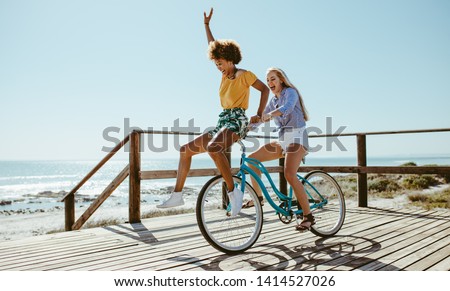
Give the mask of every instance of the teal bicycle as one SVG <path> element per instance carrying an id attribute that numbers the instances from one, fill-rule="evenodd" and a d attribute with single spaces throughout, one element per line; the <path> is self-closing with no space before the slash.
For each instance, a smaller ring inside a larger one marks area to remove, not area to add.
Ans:
<path id="1" fill-rule="evenodd" d="M 261 203 L 255 191 L 248 181 L 249 176 L 254 177 L 260 187 L 267 202 L 275 211 L 280 221 L 286 224 L 302 219 L 302 211 L 298 204 L 291 186 L 287 194 L 280 193 L 267 170 L 260 161 L 246 157 L 245 146 L 240 139 L 240 144 L 242 152 L 240 169 L 237 175 L 233 177 L 236 186 L 240 188 L 244 194 L 244 201 L 252 200 L 255 207 L 243 208 L 237 216 L 231 217 L 231 205 L 228 198 L 224 179 L 220 175 L 212 178 L 204 185 L 198 197 L 196 207 L 196 216 L 198 225 L 202 234 L 211 246 L 222 252 L 229 254 L 236 254 L 241 253 L 252 247 L 257 240 L 261 233 L 263 224 L 263 211 Z M 315 217 L 316 223 L 311 227 L 311 231 L 315 234 L 322 237 L 329 237 L 335 235 L 341 228 L 344 222 L 346 210 L 344 196 L 340 187 L 334 178 L 325 172 L 318 170 L 307 173 L 304 177 L 297 175 L 303 185 L 308 196 L 312 213 Z M 256 167 L 267 179 L 275 194 L 271 195 L 263 182 L 248 165 Z"/>

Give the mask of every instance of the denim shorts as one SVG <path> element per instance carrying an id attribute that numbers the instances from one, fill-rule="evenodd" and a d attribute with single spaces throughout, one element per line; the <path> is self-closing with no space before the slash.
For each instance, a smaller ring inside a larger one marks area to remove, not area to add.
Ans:
<path id="1" fill-rule="evenodd" d="M 230 109 L 224 109 L 219 115 L 219 119 L 216 127 L 208 132 L 212 138 L 222 129 L 225 128 L 231 129 L 230 130 L 235 133 L 241 138 L 245 138 L 247 133 L 248 119 L 243 108 L 234 108 Z"/>

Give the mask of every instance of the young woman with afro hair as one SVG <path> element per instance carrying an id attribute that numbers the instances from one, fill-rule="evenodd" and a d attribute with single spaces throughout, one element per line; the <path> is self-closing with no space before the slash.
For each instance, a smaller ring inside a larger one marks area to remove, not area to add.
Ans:
<path id="1" fill-rule="evenodd" d="M 237 67 L 242 58 L 239 44 L 233 40 L 215 40 L 209 26 L 213 13 L 213 8 L 207 16 L 204 12 L 204 22 L 208 44 L 208 56 L 215 64 L 217 68 L 221 73 L 221 82 L 219 90 L 220 102 L 223 110 L 219 115 L 217 126 L 212 130 L 203 134 L 180 148 L 180 157 L 175 188 L 169 199 L 156 207 L 166 208 L 184 205 L 182 191 L 187 175 L 190 169 L 192 157 L 201 153 L 208 152 L 225 181 L 232 208 L 231 216 L 237 215 L 242 207 L 243 193 L 234 185 L 230 165 L 226 157 L 225 152 L 230 146 L 238 140 L 245 137 L 249 120 L 245 113 L 249 106 L 250 86 L 260 92 L 259 106 L 255 115 L 250 118 L 250 123 L 256 123 L 260 121 L 268 99 L 269 88 L 250 71 Z"/>

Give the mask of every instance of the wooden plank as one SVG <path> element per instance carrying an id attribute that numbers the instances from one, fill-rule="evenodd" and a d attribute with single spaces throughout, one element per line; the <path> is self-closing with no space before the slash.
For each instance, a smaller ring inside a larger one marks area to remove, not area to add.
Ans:
<path id="1" fill-rule="evenodd" d="M 142 180 L 159 179 L 176 178 L 177 176 L 177 170 L 159 170 L 157 171 L 141 171 L 140 173 L 140 177 Z M 215 168 L 208 168 L 206 169 L 191 169 L 188 173 L 188 177 L 196 177 L 213 176 L 220 175 L 220 172 Z M 240 170 L 238 168 L 232 168 L 232 173 L 235 174 Z"/>
<path id="2" fill-rule="evenodd" d="M 2 264 L 0 266 L 0 270 L 22 270 L 30 268 L 31 269 L 39 269 L 39 265 L 43 263 L 47 262 L 51 264 L 60 259 L 71 258 L 75 258 L 82 254 L 91 254 L 95 253 L 100 252 L 106 248 L 112 248 L 119 247 L 132 246 L 137 244 L 137 242 L 129 243 L 123 243 L 116 241 L 101 241 L 98 237 L 96 242 L 89 242 L 84 244 L 80 244 L 76 247 L 68 248 L 40 253 L 27 257 L 23 257 L 20 259 L 16 259 L 12 258 L 2 261 Z"/>
<path id="3" fill-rule="evenodd" d="M 445 239 L 450 233 L 450 229 L 445 230 L 447 231 L 440 232 L 435 235 L 427 237 L 418 242 L 414 242 L 392 253 L 377 260 L 377 264 L 373 264 L 369 270 L 378 270 L 384 271 L 397 270 L 402 270 L 409 265 L 417 264 L 415 263 L 421 260 L 426 258 L 426 262 L 430 262 L 430 265 L 429 265 L 420 269 L 426 269 L 436 262 L 436 261 L 431 262 L 432 257 L 428 257 L 435 251 L 447 245 L 449 245 L 450 241 Z M 365 270 L 368 270 L 366 267 Z"/>
<path id="4" fill-rule="evenodd" d="M 366 135 L 383 135 L 402 134 L 422 133 L 428 133 L 445 132 L 449 132 L 450 128 L 436 128 L 438 129 L 433 129 L 413 130 L 407 130 L 387 131 L 365 132 L 359 133 L 353 133 L 339 134 L 339 136 L 346 136 L 363 134 Z"/>
<path id="5" fill-rule="evenodd" d="M 326 240 L 327 245 L 320 244 L 317 246 L 311 246 L 310 252 L 303 252 L 300 254 L 294 254 L 291 260 L 295 263 L 290 265 L 298 269 L 302 267 L 302 263 L 305 264 L 308 260 L 304 257 L 309 255 L 314 254 L 315 258 L 319 253 L 319 256 L 326 256 L 329 254 L 326 252 L 321 254 L 322 251 L 338 246 L 342 243 L 341 231 L 338 237 L 330 238 Z M 374 221 L 375 224 L 372 226 L 368 225 L 366 230 L 363 228 L 362 232 L 354 232 L 351 237 L 353 238 L 345 239 L 344 243 L 351 243 L 351 241 L 355 240 L 354 236 L 358 236 L 366 237 L 372 233 L 379 234 L 383 229 L 387 229 L 388 233 L 392 227 L 392 223 L 396 223 L 392 218 L 385 214 L 377 220 Z M 312 266 L 318 262 L 308 263 Z M 407 217 L 407 219 L 415 219 L 412 217 Z M 289 270 L 289 267 L 285 268 Z M 345 234 L 342 235 L 345 237 Z M 272 268 L 268 268 L 272 270 Z"/>
<path id="6" fill-rule="evenodd" d="M 197 260 L 197 257 L 192 257 L 194 251 L 198 251 L 201 255 L 206 254 L 204 250 L 208 250 L 209 256 L 218 257 L 224 255 L 211 247 L 210 247 L 205 243 L 204 239 L 201 239 L 201 244 L 196 247 L 192 249 L 186 249 L 184 243 L 182 246 L 177 242 L 177 248 L 175 254 L 172 250 L 169 256 L 164 257 L 164 260 L 159 260 L 158 258 L 155 262 L 154 258 L 148 257 L 139 257 L 148 262 L 143 266 L 138 266 L 134 261 L 129 266 L 129 270 L 135 270 L 141 268 L 151 268 L 150 266 L 158 267 L 162 266 L 164 261 L 172 262 L 176 262 L 175 264 L 181 263 L 179 253 L 187 253 L 189 254 L 184 261 L 184 263 L 189 260 Z M 282 240 L 283 237 L 281 235 L 284 230 L 277 227 L 281 224 L 279 222 L 270 225 L 274 228 L 267 231 L 266 223 L 264 229 L 271 234 L 275 232 L 275 237 L 276 237 Z M 122 263 L 119 269 L 123 270 L 124 265 Z M 295 235 L 292 237 L 296 240 L 298 236 Z M 298 233 L 292 232 L 296 235 Z M 119 268 L 116 265 L 115 268 Z M 263 233 L 261 240 L 264 235 Z"/>
<path id="7" fill-rule="evenodd" d="M 47 265 L 52 265 L 56 262 L 58 263 L 62 260 L 48 260 L 44 262 Z M 137 240 L 133 239 L 131 239 L 127 236 L 121 238 L 121 241 L 125 241 L 138 242 Z M 200 239 L 198 229 L 195 224 L 196 232 L 195 236 L 199 239 Z M 70 256 L 68 257 L 71 262 L 73 262 L 73 256 Z M 180 219 L 178 222 L 180 224 L 181 222 L 182 224 L 184 220 Z M 31 258 L 31 261 L 34 261 L 35 264 L 36 262 L 35 258 Z M 92 254 L 90 253 L 86 253 L 90 256 L 92 256 Z M 83 253 L 80 253 L 79 256 L 83 256 Z M 27 257 L 27 260 L 30 261 L 30 257 Z M 116 232 L 115 238 L 117 239 L 117 234 Z M 181 237 L 182 239 L 182 235 L 177 237 Z M 98 252 L 94 254 L 97 254 L 101 252 Z M 144 240 L 140 241 L 143 242 Z M 73 248 L 73 247 L 74 246 L 70 247 Z M 43 264 L 39 265 L 42 266 L 42 265 Z"/>
<path id="8" fill-rule="evenodd" d="M 349 133 L 328 134 L 314 135 L 309 135 L 309 138 L 326 137 L 344 137 L 348 136 L 369 135 L 386 135 L 403 134 L 424 133 L 450 132 L 450 128 L 436 128 L 438 129 L 434 129 L 412 130 L 408 130 L 386 131 L 365 132 Z"/>
<path id="9" fill-rule="evenodd" d="M 310 241 L 311 243 L 317 239 L 317 237 L 310 233 L 300 234 L 293 229 L 293 224 L 289 225 L 280 224 L 277 220 L 273 225 L 274 229 L 270 229 L 264 234 L 262 234 L 255 246 L 244 254 L 233 256 L 244 260 L 250 256 L 251 256 L 253 261 L 263 253 L 276 253 L 277 250 L 272 249 L 276 245 L 287 245 L 290 243 L 296 246 L 299 246 L 299 237 L 302 237 L 301 244 Z M 157 270 L 182 270 L 187 269 L 192 265 L 200 265 L 199 269 L 218 270 L 218 263 L 222 264 L 223 254 L 219 253 L 211 247 L 208 249 L 195 249 L 189 252 L 189 256 L 181 257 L 174 257 L 172 261 L 178 261 L 175 263 L 149 262 L 141 266 L 138 270 L 152 269 L 157 268 Z M 363 219 L 354 221 L 358 223 L 364 224 Z M 232 268 L 236 268 L 237 264 L 233 264 Z M 179 267 L 174 266 L 179 264 Z"/>
<path id="10" fill-rule="evenodd" d="M 152 250 L 154 254 L 158 255 L 157 252 L 163 250 L 165 255 L 167 254 L 173 257 L 177 257 L 179 253 L 187 252 L 191 255 L 191 250 L 199 249 L 199 245 L 203 245 L 205 247 L 202 249 L 208 249 L 209 253 L 216 257 L 222 255 L 207 245 L 204 240 L 197 233 L 196 239 L 189 242 L 185 240 L 181 247 L 179 242 L 173 242 L 172 245 L 166 244 L 160 247 L 158 245 L 158 250 Z M 282 240 L 283 238 L 282 234 L 283 230 L 278 227 L 279 223 L 272 215 L 271 220 L 277 222 L 270 224 L 266 223 L 260 238 L 262 241 L 268 232 L 272 237 L 274 236 L 278 239 Z M 125 260 L 129 261 L 134 265 L 136 258 L 142 259 L 144 255 L 146 255 L 151 251 L 146 251 L 145 253 L 137 252 L 128 254 L 124 253 L 120 255 L 115 257 L 114 264 L 107 262 L 106 263 L 114 266 L 115 268 L 119 264 L 123 264 Z M 151 259 L 147 256 L 145 260 L 154 260 L 154 263 L 159 267 L 168 266 L 164 263 L 165 261 L 171 264 L 175 264 L 172 262 L 176 260 L 161 260 L 161 258 L 153 257 L 155 259 Z M 96 258 L 95 261 L 98 262 L 102 258 Z M 356 221 L 362 223 L 363 219 Z M 106 264 L 102 264 L 102 268 L 104 268 Z M 83 266 L 90 265 L 88 263 Z M 124 259 L 119 258 L 123 257 Z"/>
<path id="11" fill-rule="evenodd" d="M 96 236 L 86 237 L 80 236 L 67 241 L 60 241 L 56 242 L 50 241 L 46 242 L 42 242 L 38 244 L 28 245 L 13 247 L 6 249 L 2 252 L 2 261 L 4 262 L 11 258 L 12 259 L 17 261 L 19 258 L 24 257 L 28 258 L 33 256 L 35 254 L 48 253 L 55 252 L 55 253 L 70 247 L 77 243 L 80 244 L 84 244 L 85 246 L 89 246 L 89 244 L 93 243 L 93 240 L 98 239 Z M 111 240 L 111 238 L 101 238 L 100 242 Z M 112 240 L 116 240 L 114 237 Z"/>
<path id="12" fill-rule="evenodd" d="M 130 168 L 129 173 L 129 222 L 134 223 L 139 222 L 141 218 L 140 207 L 140 194 L 141 188 L 140 169 L 141 165 L 140 148 L 140 133 L 134 130 L 130 135 L 130 142 L 129 165 Z"/>
<path id="13" fill-rule="evenodd" d="M 450 174 L 450 166 L 368 166 L 366 167 L 362 167 L 358 170 L 363 173 L 380 174 Z"/>
<path id="14" fill-rule="evenodd" d="M 75 195 L 69 195 L 64 199 L 65 219 L 65 231 L 70 231 L 74 229 L 72 227 L 75 221 Z"/>
<path id="15" fill-rule="evenodd" d="M 179 266 L 187 265 L 187 268 L 191 264 L 199 265 L 203 266 L 204 259 L 200 258 L 205 256 L 203 251 L 198 248 L 197 247 L 197 251 L 202 255 L 197 256 L 195 252 L 189 251 L 189 257 L 187 254 L 185 257 L 181 256 L 177 256 L 176 254 L 172 254 L 163 260 L 158 260 L 151 262 L 150 261 L 144 266 L 138 267 L 142 269 L 148 268 L 152 269 L 159 268 L 164 267 L 163 270 L 167 267 L 171 270 L 175 268 L 173 265 L 178 264 L 182 264 Z M 281 228 L 279 228 L 283 231 L 279 234 L 275 233 L 274 236 L 280 238 L 281 243 L 286 243 L 286 241 L 282 235 L 285 230 Z M 213 259 L 218 256 L 221 257 L 221 252 L 217 255 L 217 251 L 211 248 L 208 248 L 212 250 L 211 254 L 215 254 L 212 258 Z M 128 270 L 136 270 L 137 266 L 132 264 Z M 298 242 L 297 235 L 292 236 L 292 241 Z M 257 247 L 252 248 L 251 252 L 259 250 L 259 246 L 257 242 Z M 183 252 L 183 249 L 177 248 L 177 253 Z M 164 261 L 169 261 L 169 263 L 165 265 Z M 211 258 L 211 255 L 206 258 Z M 318 239 L 317 238 L 313 236 L 314 239 Z M 263 247 L 266 243 L 265 240 Z M 273 250 L 269 251 L 273 253 Z M 149 267 L 153 265 L 153 268 Z M 208 270 L 210 267 L 208 264 Z M 262 239 L 260 237 L 260 242 Z"/>
<path id="16" fill-rule="evenodd" d="M 434 228 L 423 232 L 416 229 L 403 234 L 395 240 L 390 240 L 386 241 L 381 244 L 381 250 L 371 253 L 362 255 L 358 254 L 353 254 L 354 258 L 352 257 L 350 261 L 349 258 L 342 259 L 347 263 L 344 265 L 339 265 L 339 270 L 348 270 L 366 268 L 361 266 L 371 263 L 381 258 L 394 252 L 400 248 L 403 248 L 414 242 L 425 238 L 431 234 L 436 234 L 438 231 Z M 434 225 L 439 222 L 435 222 L 427 225 Z M 397 240 L 400 238 L 402 240 Z M 334 268 L 330 268 L 333 270 Z"/>
<path id="17" fill-rule="evenodd" d="M 139 254 L 140 262 L 138 263 L 134 260 L 130 260 L 124 264 L 122 260 L 119 260 L 120 264 L 111 265 L 107 270 L 138 270 L 147 268 L 154 269 L 165 262 L 173 262 L 180 263 L 182 262 L 178 259 L 184 255 L 190 258 L 194 252 L 204 252 L 206 251 L 213 256 L 219 256 L 223 254 L 209 246 L 202 236 L 199 234 L 192 238 L 194 244 L 186 243 L 186 241 L 182 244 L 176 242 L 171 246 L 167 248 L 167 245 L 162 245 L 158 247 L 158 249 L 152 252 L 141 253 Z M 126 258 L 127 261 L 130 258 Z M 118 262 L 117 258 L 115 261 Z"/>
<path id="18" fill-rule="evenodd" d="M 448 251 L 447 253 L 447 257 L 438 262 L 434 265 L 427 269 L 427 271 L 450 271 L 450 256 Z M 444 254 L 443 254 L 444 256 L 446 255 Z"/>
<path id="19" fill-rule="evenodd" d="M 325 134 L 315 135 L 309 135 L 309 138 L 344 136 L 370 135 L 383 135 L 402 134 L 423 133 L 450 132 L 450 128 L 435 128 L 433 129 L 407 130 L 385 131 L 364 132 L 352 133 Z M 199 132 L 185 132 L 157 130 L 140 130 L 139 132 L 147 134 L 156 134 L 187 135 L 200 135 L 204 133 Z M 247 137 L 268 138 L 277 138 L 273 137 L 262 135 L 250 135 Z"/>
<path id="20" fill-rule="evenodd" d="M 48 256 L 48 257 L 43 256 L 39 258 L 36 262 L 31 261 L 25 262 L 25 261 L 18 264 L 7 266 L 5 270 L 19 271 L 46 270 L 51 270 L 50 266 L 55 265 L 63 261 L 67 261 L 67 264 L 72 264 L 77 261 L 81 257 L 88 257 L 95 254 L 104 252 L 108 250 L 112 251 L 116 251 L 125 248 L 130 248 L 135 247 L 136 243 L 126 243 L 121 244 L 117 244 L 103 245 L 97 246 L 87 249 L 83 249 L 73 250 L 69 252 L 61 252 L 61 254 L 57 256 L 52 257 Z"/>
<path id="21" fill-rule="evenodd" d="M 387 215 L 382 215 L 387 217 L 382 219 L 378 218 L 377 224 L 359 232 L 353 232 L 350 237 L 335 237 L 324 240 L 317 246 L 312 246 L 312 249 L 308 252 L 295 255 L 292 259 L 296 262 L 292 270 L 304 270 L 310 269 L 319 270 L 325 270 L 345 263 L 354 252 L 358 252 L 364 249 L 374 248 L 375 244 L 392 237 L 402 234 L 395 230 L 397 226 L 406 224 L 412 228 L 418 225 L 424 225 L 427 223 L 413 216 L 400 217 L 395 220 Z M 306 255 L 312 255 L 312 257 L 305 258 Z M 401 231 L 407 231 L 403 227 Z M 291 270 L 288 268 L 285 270 Z"/>
<path id="22" fill-rule="evenodd" d="M 216 253 L 217 253 L 217 252 L 216 251 Z"/>
<path id="23" fill-rule="evenodd" d="M 443 258 L 450 257 L 450 241 L 448 233 L 447 235 L 443 240 L 432 245 L 423 250 L 430 254 L 421 253 L 428 256 L 422 258 L 414 263 L 403 269 L 405 270 L 416 270 L 414 271 L 422 270 L 426 270 L 430 268 L 435 265 L 437 261 L 441 261 Z M 441 270 L 450 270 L 450 261 L 445 265 L 443 265 Z M 435 250 L 432 254 L 431 250 Z M 436 250 L 436 248 L 440 248 Z"/>
<path id="24" fill-rule="evenodd" d="M 104 190 L 88 208 L 79 218 L 72 227 L 73 230 L 77 230 L 81 228 L 84 224 L 94 213 L 103 203 L 117 188 L 129 175 L 129 165 L 127 165 L 115 178 Z"/>
<path id="25" fill-rule="evenodd" d="M 439 220 L 430 221 L 429 216 L 425 216 L 421 220 L 420 224 L 415 223 L 415 224 L 406 223 L 397 226 L 397 229 L 391 229 L 392 233 L 395 234 L 384 238 L 381 242 L 382 249 L 379 251 L 365 257 L 357 255 L 356 258 L 342 258 L 341 261 L 351 262 L 347 264 L 352 267 L 345 267 L 345 269 L 357 268 L 360 270 L 371 270 L 375 265 L 375 269 L 381 265 L 378 259 L 395 251 L 412 240 L 419 239 L 423 234 L 422 232 L 428 228 L 435 228 L 444 224 Z M 379 255 L 377 257 L 371 258 L 371 256 Z M 386 266 L 383 262 L 381 266 Z"/>
<path id="26" fill-rule="evenodd" d="M 349 173 L 372 174 L 446 174 L 450 173 L 450 167 L 446 166 L 419 166 L 415 167 L 395 166 L 301 166 L 297 171 L 301 173 L 305 173 L 316 170 L 321 170 L 330 173 Z M 177 174 L 177 170 L 154 170 L 150 171 L 140 171 L 140 177 L 142 180 L 161 179 L 176 178 Z M 192 177 L 215 176 L 221 173 L 215 168 L 208 168 L 206 169 L 191 169 L 188 174 L 188 177 Z M 269 173 L 283 173 L 283 166 L 272 166 L 270 167 L 266 167 Z M 232 173 L 235 174 L 239 172 L 239 168 L 232 168 Z"/>
<path id="27" fill-rule="evenodd" d="M 281 225 L 277 227 L 282 232 L 279 234 L 275 233 L 274 235 L 278 240 L 265 240 L 264 237 L 261 237 L 255 247 L 254 247 L 244 255 L 238 255 L 238 257 L 244 256 L 243 259 L 245 259 L 248 252 L 252 252 L 252 260 L 256 260 L 259 256 L 258 253 L 265 253 L 263 249 L 268 249 L 267 253 L 275 253 L 279 250 L 272 248 L 277 245 L 283 246 L 283 248 L 287 248 L 291 247 L 295 249 L 295 248 L 299 246 L 299 242 L 298 237 L 301 235 L 292 230 L 292 226 L 286 225 L 288 226 Z M 363 215 L 359 215 L 357 220 L 352 221 L 357 224 L 361 222 L 361 229 L 366 229 L 370 228 L 370 221 L 365 221 L 362 219 Z M 301 245 L 312 243 L 318 239 L 318 238 L 311 234 L 305 239 L 303 233 L 302 236 Z M 198 257 L 199 261 L 195 264 L 199 266 L 200 258 L 203 263 L 205 259 L 209 260 L 213 260 L 216 258 L 204 258 Z M 355 224 L 351 225 L 351 223 L 346 222 L 345 226 L 347 226 L 353 231 L 355 227 Z M 214 270 L 219 267 L 213 265 L 215 264 L 208 263 L 208 269 L 212 269 Z M 338 236 L 345 235 L 345 227 L 339 234 Z M 376 223 L 380 223 L 377 220 L 373 219 L 373 215 L 370 219 Z M 262 263 L 259 259 L 260 264 L 260 268 L 262 268 Z M 272 237 L 273 231 L 269 231 L 270 234 Z M 286 235 L 286 233 L 292 233 L 292 235 Z M 178 268 L 176 269 L 183 270 L 182 268 Z M 170 267 L 171 271 L 174 267 Z M 257 255 L 253 254 L 257 252 Z M 236 267 L 237 265 L 233 266 Z"/>
<path id="28" fill-rule="evenodd" d="M 6 270 L 147 270 L 296 270 L 313 268 L 318 261 L 318 268 L 344 270 L 357 264 L 377 261 L 376 257 L 408 261 L 407 257 L 416 250 L 428 248 L 435 250 L 427 257 L 418 256 L 407 263 L 411 265 L 415 263 L 418 269 L 428 266 L 429 269 L 447 266 L 442 256 L 436 253 L 445 251 L 441 237 L 447 233 L 439 234 L 439 227 L 449 229 L 449 211 L 433 211 L 396 209 L 350 208 L 347 212 L 347 218 L 343 228 L 336 237 L 325 239 L 317 237 L 310 233 L 299 234 L 293 230 L 293 225 L 282 225 L 273 211 L 266 211 L 263 232 L 255 246 L 243 254 L 235 256 L 227 256 L 211 247 L 200 234 L 193 213 L 170 217 L 162 217 L 142 220 L 142 223 L 128 224 L 49 235 L 13 242 L 0 242 L 0 265 Z M 426 246 L 420 243 L 420 238 L 428 238 Z M 430 226 L 436 233 L 423 233 Z M 363 250 L 373 250 L 368 256 Z M 9 251 L 12 256 L 4 257 Z M 411 249 L 406 252 L 400 251 L 407 248 Z M 79 234 L 83 239 L 76 239 Z M 417 234 L 418 228 L 423 232 Z M 339 264 L 339 260 L 346 260 Z"/>
<path id="29" fill-rule="evenodd" d="M 359 172 L 357 176 L 357 183 L 358 205 L 360 207 L 368 207 L 368 192 L 367 177 L 367 173 Z M 366 142 L 366 135 L 357 135 L 357 164 L 359 167 L 363 167 L 367 166 Z"/>
<path id="30" fill-rule="evenodd" d="M 313 253 L 317 252 L 326 247 L 319 243 L 322 239 L 309 233 L 305 238 L 305 234 L 300 234 L 292 230 L 290 226 L 279 227 L 282 231 L 279 236 L 276 233 L 277 240 L 270 240 L 262 239 L 261 243 L 244 254 L 233 257 L 243 262 L 239 263 L 233 261 L 232 266 L 229 266 L 227 270 L 246 270 L 250 268 L 261 270 L 265 270 L 286 269 L 295 267 L 302 260 Z M 366 234 L 379 232 L 379 229 L 376 227 L 379 223 L 388 222 L 392 219 L 386 216 L 382 216 L 379 221 L 374 219 L 373 214 L 365 218 L 363 213 L 352 219 L 351 223 L 346 223 L 344 228 L 339 232 L 338 236 L 327 240 L 330 244 L 337 245 L 348 240 L 348 236 L 362 231 Z M 272 260 L 278 261 L 282 254 L 289 259 L 280 265 L 272 266 L 268 263 Z M 220 260 L 216 261 L 208 262 L 208 268 L 215 270 L 219 270 L 219 265 L 224 263 Z M 245 261 L 250 260 L 255 263 L 255 266 L 248 266 Z M 197 270 L 203 267 L 192 267 L 187 270 Z M 290 232 L 293 235 L 285 235 Z M 184 269 L 176 268 L 179 270 L 186 270 Z"/>

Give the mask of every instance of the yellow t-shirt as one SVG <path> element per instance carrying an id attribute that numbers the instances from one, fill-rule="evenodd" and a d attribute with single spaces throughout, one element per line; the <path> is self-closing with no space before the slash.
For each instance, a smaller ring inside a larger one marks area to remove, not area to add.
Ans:
<path id="1" fill-rule="evenodd" d="M 228 79 L 226 76 L 222 76 L 222 79 L 219 91 L 219 93 L 222 109 L 242 108 L 246 110 L 249 106 L 250 86 L 258 79 L 253 73 L 249 71 L 245 71 L 233 80 Z"/>

